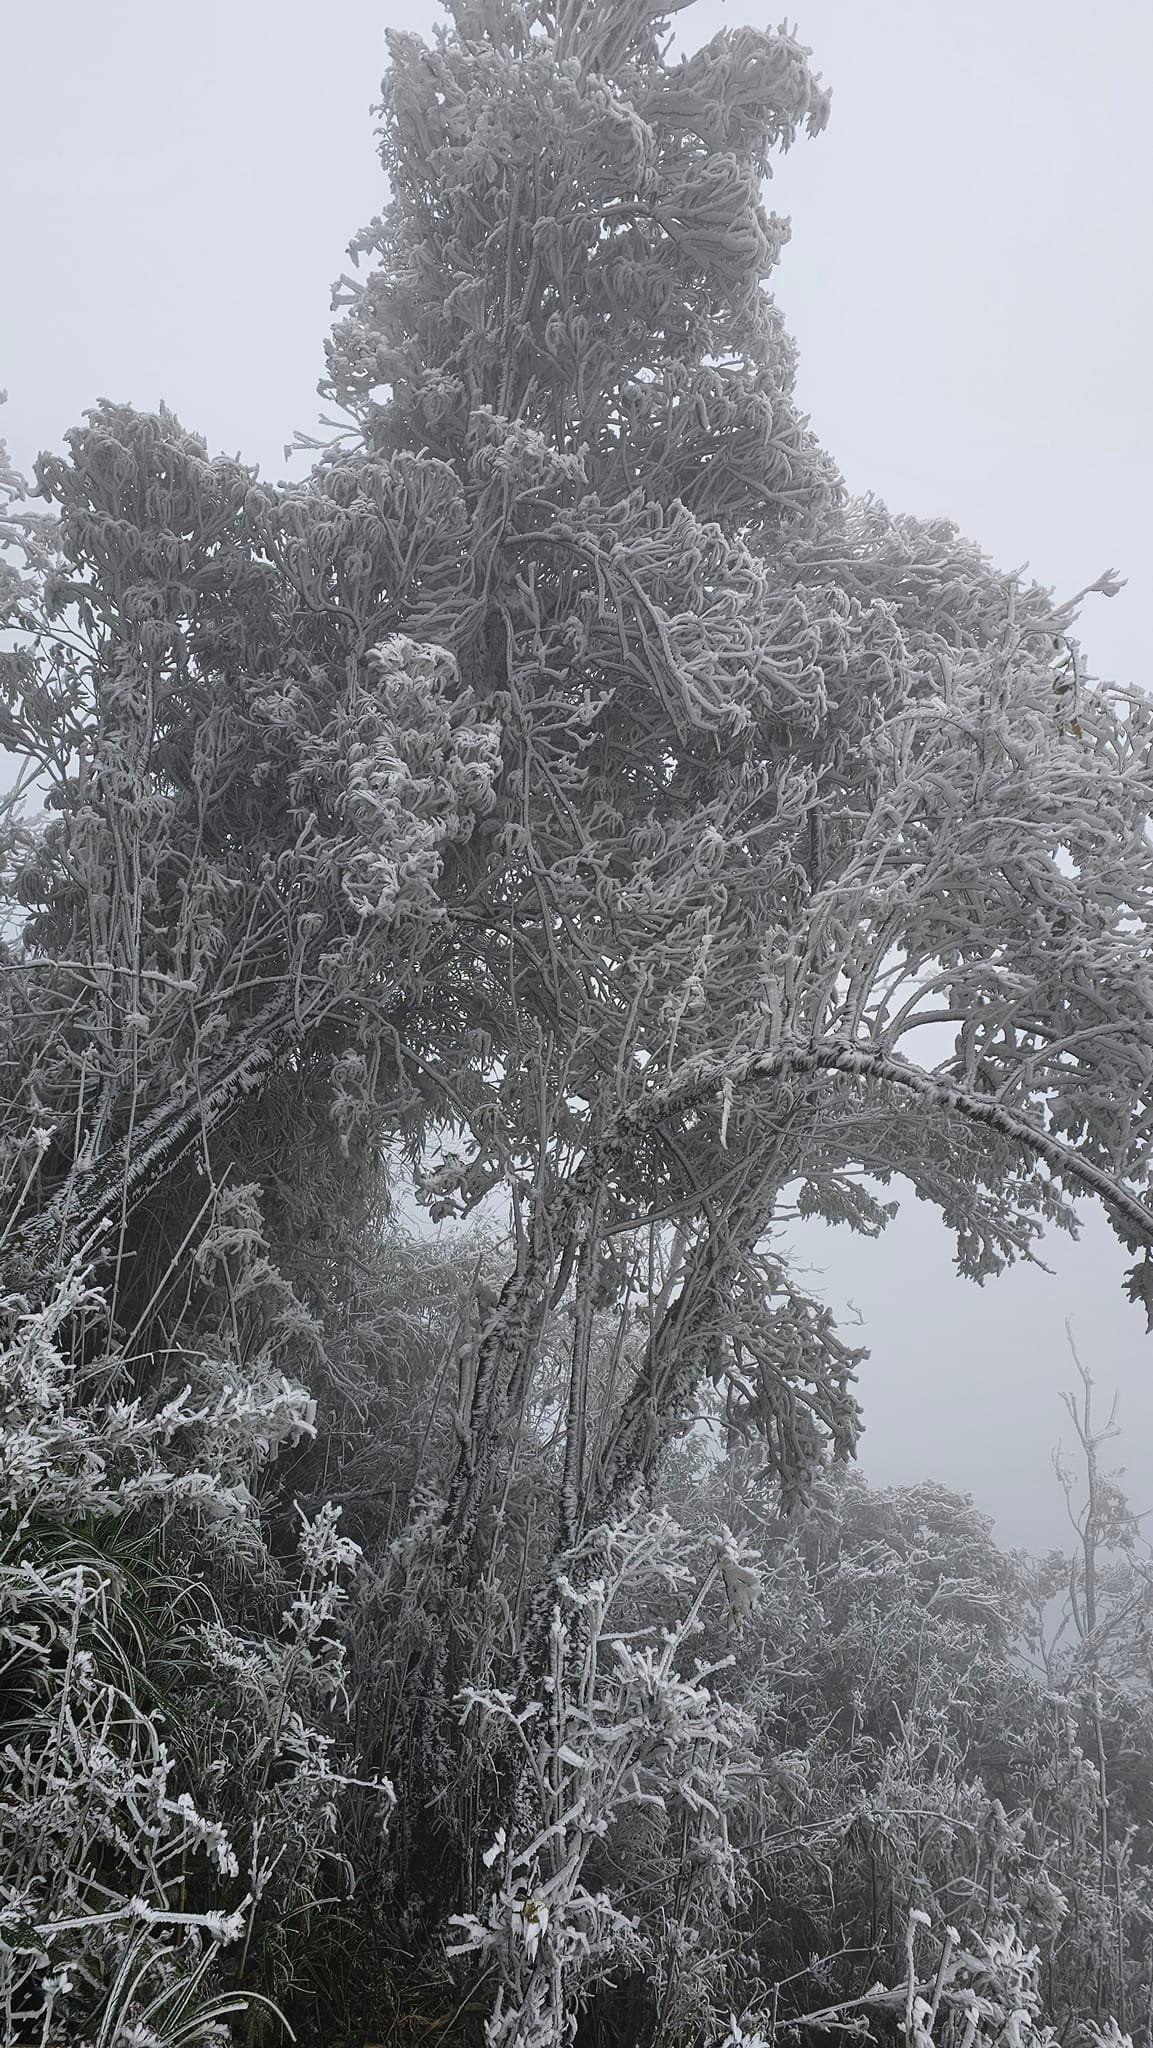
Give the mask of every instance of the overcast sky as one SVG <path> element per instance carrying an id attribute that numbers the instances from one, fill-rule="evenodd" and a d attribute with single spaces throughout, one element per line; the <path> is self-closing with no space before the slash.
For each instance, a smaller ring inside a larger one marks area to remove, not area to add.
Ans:
<path id="1" fill-rule="evenodd" d="M 794 223 L 776 289 L 801 351 L 800 397 L 854 489 L 873 489 L 895 509 L 952 517 L 1006 569 L 1023 564 L 1066 596 L 1114 566 L 1130 583 L 1113 602 L 1094 598 L 1081 633 L 1093 673 L 1150 684 L 1150 376 L 1153 11 L 1145 1 L 1009 0 L 796 0 L 796 23 L 834 97 L 830 128 L 781 162 L 769 198 Z M 0 222 L 0 383 L 10 391 L 0 427 L 24 466 L 100 397 L 171 407 L 211 445 L 281 475 L 292 430 L 313 427 L 331 280 L 345 267 L 344 244 L 383 198 L 370 121 L 388 25 L 428 31 L 439 11 L 422 0 L 203 0 L 182 9 L 147 0 L 6 0 L 6 203 Z M 950 1239 L 912 1196 L 879 1246 L 812 1225 L 794 1241 L 830 1300 L 856 1303 L 873 1356 L 864 1370 L 865 1468 L 877 1480 L 938 1477 L 972 1492 L 1011 1543 L 1061 1541 L 1063 1523 L 1048 1456 L 1062 1423 L 1057 1391 L 1070 1380 L 1064 1317 L 1104 1390 L 1118 1387 L 1134 1504 L 1153 1507 L 1153 1341 L 1119 1291 L 1126 1255 L 1097 1214 L 1078 1245 L 1051 1244 L 1052 1276 L 1020 1270 L 979 1290 L 953 1276 Z M 742 0 L 700 0 L 677 24 L 686 47 L 762 12 Z"/>

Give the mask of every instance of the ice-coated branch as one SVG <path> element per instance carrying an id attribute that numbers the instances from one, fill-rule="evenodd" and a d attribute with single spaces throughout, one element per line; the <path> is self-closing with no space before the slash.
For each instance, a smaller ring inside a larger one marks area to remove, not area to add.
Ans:
<path id="1" fill-rule="evenodd" d="M 1153 1244 L 1153 1209 L 1112 1173 L 1000 1101 L 961 1086 L 946 1075 L 921 1068 L 899 1055 L 885 1052 L 871 1045 L 833 1038 L 811 1045 L 786 1044 L 725 1066 L 702 1062 L 623 1112 L 607 1142 L 616 1149 L 630 1136 L 649 1132 L 670 1117 L 684 1113 L 722 1091 L 734 1091 L 777 1079 L 800 1078 L 825 1073 L 843 1075 L 899 1089 L 942 1111 L 955 1114 L 995 1132 L 1083 1190 L 1097 1195 L 1126 1233 L 1139 1244 Z"/>

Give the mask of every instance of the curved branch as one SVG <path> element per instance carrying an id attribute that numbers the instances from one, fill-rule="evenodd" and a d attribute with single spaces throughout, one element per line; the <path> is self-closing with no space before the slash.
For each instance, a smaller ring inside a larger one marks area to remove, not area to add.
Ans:
<path id="1" fill-rule="evenodd" d="M 845 1039 L 831 1038 L 814 1045 L 789 1044 L 731 1063 L 697 1062 L 623 1111 L 600 1137 L 590 1142 L 578 1166 L 542 1212 L 537 1254 L 515 1268 L 473 1342 L 478 1362 L 474 1415 L 486 1417 L 493 1385 L 506 1367 L 507 1352 L 525 1341 L 533 1300 L 554 1269 L 555 1255 L 542 1250 L 544 1240 L 557 1247 L 580 1225 L 590 1202 L 636 1139 L 652 1134 L 663 1121 L 708 1101 L 722 1089 L 824 1073 L 839 1073 L 905 1090 L 920 1100 L 990 1129 L 1102 1200 L 1132 1240 L 1153 1246 L 1153 1210 L 1107 1171 L 996 1099 L 970 1091 L 893 1053 Z M 493 1419 L 479 1423 L 479 1442 L 461 1442 L 445 1520 L 452 1531 L 458 1556 L 463 1555 L 475 1528 L 494 1449 Z M 651 1389 L 641 1388 L 628 1424 L 629 1450 L 640 1423 L 643 1400 L 651 1400 Z M 620 1470 L 630 1464 L 622 1449 Z"/>
<path id="2" fill-rule="evenodd" d="M 787 1044 L 730 1065 L 701 1062 L 623 1113 L 606 1142 L 616 1151 L 630 1134 L 642 1135 L 668 1116 L 695 1106 L 726 1086 L 743 1087 L 762 1081 L 823 1073 L 840 1073 L 902 1089 L 925 1102 L 993 1130 L 1086 1191 L 1096 1194 L 1136 1243 L 1153 1245 L 1153 1208 L 1134 1194 L 1113 1174 L 995 1098 L 961 1087 L 946 1076 L 920 1068 L 900 1055 L 847 1039 L 831 1038 L 811 1046 Z"/>

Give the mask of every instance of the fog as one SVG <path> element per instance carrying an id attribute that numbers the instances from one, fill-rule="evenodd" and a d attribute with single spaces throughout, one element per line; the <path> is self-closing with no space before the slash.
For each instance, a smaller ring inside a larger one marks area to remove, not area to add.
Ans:
<path id="1" fill-rule="evenodd" d="M 854 489 L 872 489 L 895 509 L 952 517 L 1006 569 L 1022 565 L 1067 596 L 1111 565 L 1130 580 L 1116 600 L 1091 599 L 1081 637 L 1093 673 L 1148 684 L 1146 623 L 1153 601 L 1145 479 L 1152 461 L 1148 370 L 1151 145 L 1144 97 L 1153 56 L 1153 18 L 1142 0 L 1103 0 L 1090 22 L 1070 0 L 981 0 L 964 8 L 806 0 L 797 22 L 835 96 L 829 131 L 783 161 L 769 196 L 794 222 L 776 288 L 801 352 L 801 398 Z M 350 0 L 323 12 L 302 0 L 202 0 L 194 10 L 164 10 L 145 0 L 60 0 L 50 9 L 8 9 L 8 188 L 1 232 L 5 294 L 0 373 L 11 399 L 0 421 L 19 464 L 52 445 L 97 397 L 171 406 L 211 444 L 280 475 L 292 430 L 314 428 L 330 291 L 348 236 L 380 207 L 382 186 L 367 108 L 383 65 L 385 25 L 429 31 L 435 9 Z M 934 1476 L 970 1491 L 1011 1543 L 1061 1541 L 1063 1507 L 1048 1463 L 1071 1373 L 1064 1318 L 1103 1389 L 1121 1389 L 1122 1447 L 1137 1506 L 1153 1503 L 1153 1341 L 1119 1290 L 1127 1257 L 1099 1213 L 1087 1213 L 1081 1242 L 1047 1241 L 1048 1273 L 1020 1269 L 980 1290 L 954 1276 L 948 1234 L 912 1196 L 880 1245 L 811 1224 L 790 1234 L 817 1290 L 861 1320 L 866 1471 L 887 1482 Z M 687 44 L 745 16 L 743 0 L 702 0 L 678 25 Z"/>

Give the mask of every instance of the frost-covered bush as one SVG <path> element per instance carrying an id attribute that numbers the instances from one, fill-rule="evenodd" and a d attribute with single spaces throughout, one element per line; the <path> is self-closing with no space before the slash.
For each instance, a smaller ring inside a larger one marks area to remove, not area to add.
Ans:
<path id="1" fill-rule="evenodd" d="M 1050 2048 L 1061 2036 L 1045 2019 L 1039 1951 L 1023 1945 L 1017 1930 L 1009 1921 L 992 1925 L 987 1935 L 962 1936 L 954 1926 L 935 1927 L 928 1913 L 914 1907 L 906 1919 L 904 1980 L 891 1987 L 879 1980 L 857 1997 L 821 2006 L 782 2026 L 777 2011 L 757 2019 L 734 2020 L 721 2048 L 768 2048 L 773 2039 L 846 2032 L 864 2040 L 897 2032 L 910 2048 L 992 2048 Z M 1085 2025 L 1082 2037 L 1095 2048 L 1129 2040 L 1111 2019 L 1100 2027 Z"/>
<path id="2" fill-rule="evenodd" d="M 651 1973 L 665 2030 L 678 2033 L 688 2019 L 705 2017 L 726 1970 L 717 1937 L 742 1885 L 728 1830 L 752 1771 L 751 1722 L 715 1682 L 732 1660 L 708 1661 L 693 1653 L 709 1602 L 736 1616 L 748 1614 L 756 1581 L 747 1559 L 725 1532 L 708 1558 L 666 1513 L 628 1519 L 557 1559 L 550 1600 L 537 1619 L 544 1638 L 539 1690 L 526 1694 L 469 1686 L 461 1700 L 464 1727 L 475 1726 L 471 1761 L 485 1776 L 507 1758 L 512 1824 L 500 1826 L 481 1860 L 493 1874 L 485 1915 L 453 1916 L 461 1934 L 457 1952 L 494 1957 L 502 1984 L 486 2039 L 538 2048 L 563 2037 L 571 2013 L 595 1985 L 623 1968 Z M 651 1619 L 653 1589 L 676 1598 L 673 1624 Z M 628 1868 L 627 1908 L 619 1901 L 621 1864 Z M 668 1886 L 670 1864 L 682 1872 L 674 1900 Z M 531 1833 L 516 1821 L 525 1810 L 532 1816 Z"/>
<path id="3" fill-rule="evenodd" d="M 697 1477 L 679 1504 L 691 1517 L 731 1513 L 759 1556 L 756 1622 L 735 1644 L 728 1696 L 752 1722 L 753 1771 L 730 1832 L 748 1903 L 727 1921 L 727 1985 L 733 2010 L 770 2014 L 779 2034 L 843 2005 L 885 2039 L 890 2008 L 872 1990 L 897 1981 L 912 1923 L 918 1945 L 915 1975 L 964 1985 L 1002 2001 L 981 2019 L 993 2038 L 1027 2004 L 1037 2026 L 1060 2034 L 1116 2018 L 1139 2034 L 1151 1987 L 1147 1918 L 1153 1893 L 1153 1813 L 1147 1796 L 1153 1705 L 1147 1682 L 1087 1697 L 1074 1661 L 1037 1672 L 1026 1651 L 1034 1566 L 998 1552 L 987 1524 L 966 1501 L 936 1486 L 874 1491 L 852 1477 L 822 1481 L 808 1516 L 793 1526 L 774 1518 L 774 1492 L 745 1462 Z M 600 2041 L 624 2038 L 660 2039 L 643 1981 L 607 2001 Z M 973 1957 L 1017 1956 L 1031 1989 L 981 1985 Z M 939 2038 L 963 2037 L 965 2013 L 960 2013 Z"/>
<path id="4" fill-rule="evenodd" d="M 310 1398 L 284 1381 L 263 1385 L 216 1368 L 210 1393 L 184 1387 L 162 1401 L 132 1393 L 132 1359 L 111 1346 L 107 1300 L 74 1265 L 35 1307 L 13 1295 L 0 1302 L 0 1991 L 7 2039 L 73 2039 L 91 2029 L 102 2045 L 212 2036 L 217 2015 L 244 2011 L 252 1995 L 231 1996 L 253 1937 L 261 1948 L 268 1902 L 282 1919 L 295 1895 L 309 1896 L 331 1847 L 342 1782 L 323 1723 L 342 1682 L 341 1650 L 325 1636 L 357 1554 L 328 1512 L 301 1527 L 301 1572 L 277 1632 L 252 1636 L 226 1617 L 229 1578 L 270 1576 L 252 1481 L 274 1446 L 310 1430 Z"/>

